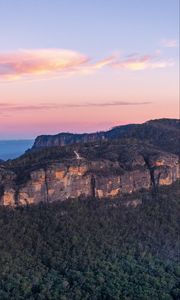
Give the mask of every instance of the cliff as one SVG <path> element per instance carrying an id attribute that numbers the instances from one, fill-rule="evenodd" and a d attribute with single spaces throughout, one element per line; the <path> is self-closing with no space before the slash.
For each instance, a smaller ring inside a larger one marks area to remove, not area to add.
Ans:
<path id="1" fill-rule="evenodd" d="M 62 201 L 69 198 L 85 197 L 109 198 L 118 196 L 125 193 L 131 193 L 143 189 L 152 189 L 157 190 L 159 185 L 169 185 L 180 178 L 179 168 L 180 130 L 179 121 L 174 119 L 162 119 L 149 121 L 143 124 L 129 125 L 115 127 L 110 131 L 91 134 L 70 134 L 62 133 L 55 136 L 42 136 L 37 138 L 32 149 L 17 159 L 4 162 L 0 161 L 0 204 L 14 206 L 42 202 Z"/>
<path id="2" fill-rule="evenodd" d="M 12 206 L 43 202 L 63 201 L 69 198 L 86 197 L 108 198 L 118 196 L 125 193 L 131 193 L 143 189 L 148 189 L 152 188 L 157 189 L 159 185 L 170 185 L 180 177 L 178 156 L 155 148 L 149 144 L 141 143 L 135 140 L 126 139 L 122 141 L 117 140 L 112 143 L 105 141 L 102 143 L 92 143 L 77 147 L 77 145 L 57 148 L 50 148 L 49 151 L 43 150 L 28 153 L 16 160 L 2 164 L 0 168 L 0 201 L 1 205 L 8 205 Z M 80 158 L 75 155 L 75 152 L 80 154 Z"/>
<path id="3" fill-rule="evenodd" d="M 115 127 L 110 130 L 102 132 L 98 132 L 87 134 L 88 133 L 80 134 L 65 133 L 61 133 L 54 135 L 43 135 L 37 137 L 33 146 L 32 149 L 38 149 L 46 147 L 63 146 L 72 144 L 85 143 L 108 140 L 128 138 L 135 138 L 144 141 L 148 140 L 149 141 L 156 146 L 161 147 L 163 150 L 171 152 L 176 154 L 179 153 L 180 145 L 180 123 L 178 119 L 159 119 L 148 121 L 142 124 L 131 124 L 119 126 Z"/>

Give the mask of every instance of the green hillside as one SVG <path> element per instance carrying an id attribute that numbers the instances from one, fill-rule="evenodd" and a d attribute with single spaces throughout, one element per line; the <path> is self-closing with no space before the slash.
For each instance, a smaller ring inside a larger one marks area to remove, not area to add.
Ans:
<path id="1" fill-rule="evenodd" d="M 80 199 L 72 201 L 60 202 L 52 204 L 42 204 L 35 206 L 21 207 L 14 209 L 0 207 L 0 299 L 6 300 L 35 299 L 63 300 L 76 299 L 91 299 L 150 300 L 174 300 L 180 299 L 180 287 L 179 283 L 180 277 L 179 252 L 180 247 L 179 234 L 179 225 L 180 193 L 179 184 L 177 183 L 172 186 L 161 188 L 156 196 L 144 191 L 131 195 L 127 195 L 115 200 Z M 125 201 L 129 203 L 134 199 L 142 200 L 142 205 L 135 207 L 121 205 Z"/>

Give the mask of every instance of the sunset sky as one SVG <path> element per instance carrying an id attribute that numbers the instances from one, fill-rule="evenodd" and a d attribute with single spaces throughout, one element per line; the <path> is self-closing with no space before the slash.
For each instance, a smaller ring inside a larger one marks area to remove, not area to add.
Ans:
<path id="1" fill-rule="evenodd" d="M 178 9 L 179 0 L 96 0 L 92 1 L 78 0 L 0 0 L 0 139 L 33 138 L 40 134 L 52 134 L 64 131 L 79 132 L 104 130 L 119 124 L 138 123 L 151 119 L 166 117 L 178 118 L 178 90 L 179 79 L 178 68 L 179 46 L 178 36 L 179 8 Z"/>

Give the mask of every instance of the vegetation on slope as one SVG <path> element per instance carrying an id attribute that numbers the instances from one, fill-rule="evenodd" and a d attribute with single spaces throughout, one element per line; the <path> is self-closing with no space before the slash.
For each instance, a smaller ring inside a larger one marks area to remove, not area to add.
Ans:
<path id="1" fill-rule="evenodd" d="M 33 149 L 35 149 L 47 147 L 51 147 L 57 145 L 61 145 L 79 144 L 77 143 L 83 144 L 92 140 L 97 142 L 105 139 L 111 141 L 114 139 L 134 138 L 144 142 L 148 142 L 162 150 L 176 154 L 179 154 L 180 144 L 180 123 L 178 119 L 167 119 L 162 119 L 153 120 L 140 124 L 132 124 L 120 126 L 117 126 L 108 131 L 92 133 L 93 134 L 78 134 L 62 133 L 55 135 L 50 136 L 46 135 L 37 137 L 34 144 Z"/>
<path id="2" fill-rule="evenodd" d="M 40 167 L 52 162 L 63 162 L 69 160 L 76 159 L 76 154 L 75 156 L 74 150 L 79 152 L 84 159 L 97 161 L 98 160 L 105 160 L 116 161 L 122 163 L 130 162 L 137 154 L 151 155 L 162 152 L 159 148 L 152 145 L 147 142 L 143 142 L 137 139 L 131 138 L 127 138 L 123 139 L 117 139 L 105 141 L 101 141 L 85 143 L 81 144 L 76 144 L 65 146 L 61 146 L 42 148 L 32 151 L 27 151 L 25 154 L 14 160 L 10 160 L 3 164 L 6 167 L 15 170 L 21 169 L 21 171 L 24 169 Z"/>
<path id="3" fill-rule="evenodd" d="M 123 169 L 128 171 L 136 168 L 132 162 L 136 160 L 137 156 L 141 156 L 146 157 L 157 155 L 163 152 L 159 149 L 151 144 L 147 142 L 143 142 L 137 139 L 131 138 L 125 138 L 123 139 L 117 139 L 93 142 L 63 146 L 50 147 L 37 149 L 38 150 L 28 151 L 23 155 L 16 159 L 7 161 L 3 164 L 5 168 L 15 172 L 17 174 L 16 183 L 21 184 L 29 179 L 30 173 L 31 171 L 36 170 L 40 168 L 46 168 L 49 164 L 58 162 L 62 163 L 64 162 L 67 164 L 77 163 L 76 155 L 75 155 L 74 151 L 78 151 L 80 155 L 87 163 L 93 161 L 100 161 L 107 160 L 111 162 L 116 162 L 119 167 L 118 173 L 122 175 Z"/>
<path id="4" fill-rule="evenodd" d="M 12 209 L 0 207 L 0 299 L 7 300 L 33 299 L 50 300 L 88 299 L 137 300 L 180 300 L 179 231 L 180 190 L 178 182 L 172 186 L 160 188 L 159 192 L 156 197 L 144 191 L 111 201 L 111 200 L 84 199 L 70 200 L 66 202 L 59 202 L 52 204 L 41 204 L 37 206 L 31 206 Z M 142 205 L 135 208 L 122 206 L 121 202 L 134 199 L 142 199 Z"/>

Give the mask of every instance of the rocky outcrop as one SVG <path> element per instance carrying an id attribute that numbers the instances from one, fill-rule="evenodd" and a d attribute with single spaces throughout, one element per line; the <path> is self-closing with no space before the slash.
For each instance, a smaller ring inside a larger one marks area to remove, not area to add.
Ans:
<path id="1" fill-rule="evenodd" d="M 32 148 L 33 150 L 42 148 L 46 147 L 67 146 L 65 145 L 84 143 L 99 141 L 118 139 L 125 138 L 136 138 L 143 141 L 148 140 L 154 145 L 155 145 L 166 151 L 173 152 L 171 153 L 179 154 L 180 144 L 180 123 L 178 119 L 160 119 L 148 121 L 142 124 L 131 124 L 118 126 L 111 129 L 111 130 L 86 134 L 88 133 L 83 134 L 61 133 L 54 135 L 46 135 L 38 136 L 35 140 L 35 142 Z"/>
<path id="2" fill-rule="evenodd" d="M 180 125 L 179 120 L 171 119 L 161 119 L 147 122 L 143 124 L 133 124 L 116 127 L 106 132 L 100 132 L 89 134 L 77 134 L 63 133 L 53 136 L 41 136 L 37 138 L 32 149 L 14 161 L 0 162 L 0 204 L 8 206 L 12 206 L 43 202 L 63 201 L 69 198 L 88 197 L 93 197 L 102 198 L 106 197 L 111 198 L 127 193 L 132 193 L 141 189 L 148 189 L 153 188 L 156 192 L 159 185 L 169 185 L 180 178 L 179 169 L 179 162 L 178 155 L 180 147 L 179 142 Z"/>
<path id="3" fill-rule="evenodd" d="M 2 167 L 0 169 L 0 201 L 1 205 L 10 206 L 22 205 L 43 202 L 63 201 L 69 198 L 86 197 L 95 197 L 99 198 L 110 197 L 115 197 L 121 194 L 134 192 L 143 189 L 148 189 L 152 187 L 158 187 L 158 185 L 170 185 L 180 177 L 178 156 L 171 154 L 158 152 L 147 157 L 139 154 L 135 155 L 127 164 L 123 164 L 118 161 L 112 161 L 103 159 L 95 161 L 70 159 L 62 162 L 49 163 L 43 167 L 38 167 L 33 170 L 29 170 L 27 178 L 21 182 L 18 181 L 18 172 Z"/>
<path id="4" fill-rule="evenodd" d="M 97 133 L 85 134 L 80 134 L 64 133 L 60 133 L 56 135 L 46 135 L 38 136 L 35 140 L 35 142 L 33 146 L 33 149 L 43 148 L 44 147 L 63 146 L 77 143 L 81 143 L 92 142 L 101 140 L 105 139 L 105 133 L 103 132 L 95 132 Z"/>

